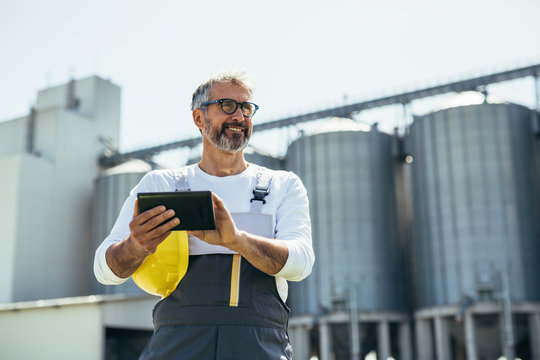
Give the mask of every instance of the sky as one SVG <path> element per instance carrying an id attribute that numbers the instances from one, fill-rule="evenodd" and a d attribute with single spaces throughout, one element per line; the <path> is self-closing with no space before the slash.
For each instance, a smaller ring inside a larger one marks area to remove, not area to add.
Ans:
<path id="1" fill-rule="evenodd" d="M 54 0 L 0 0 L 0 122 L 26 115 L 39 90 L 64 83 L 70 79 L 98 75 L 122 87 L 122 104 L 120 150 L 125 151 L 198 136 L 189 108 L 192 93 L 197 86 L 212 74 L 223 69 L 245 68 L 252 74 L 256 87 L 254 101 L 261 107 L 253 121 L 262 122 L 427 86 L 527 65 L 540 63 L 540 1 L 536 0 L 372 1 L 317 0 L 219 1 Z M 534 89 L 532 80 L 524 79 L 492 88 L 501 95 L 529 106 L 534 105 Z M 381 121 L 367 114 L 358 117 L 367 122 Z"/>

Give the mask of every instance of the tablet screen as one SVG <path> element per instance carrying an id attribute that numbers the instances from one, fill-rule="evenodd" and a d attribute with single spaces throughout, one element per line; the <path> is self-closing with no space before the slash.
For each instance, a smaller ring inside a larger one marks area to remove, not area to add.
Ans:
<path id="1" fill-rule="evenodd" d="M 211 191 L 182 191 L 180 192 L 146 192 L 137 194 L 139 207 L 141 213 L 157 206 L 162 205 L 169 209 L 173 209 L 176 217 L 180 218 L 180 224 L 171 230 L 212 230 L 216 229 L 213 203 L 212 198 Z"/>

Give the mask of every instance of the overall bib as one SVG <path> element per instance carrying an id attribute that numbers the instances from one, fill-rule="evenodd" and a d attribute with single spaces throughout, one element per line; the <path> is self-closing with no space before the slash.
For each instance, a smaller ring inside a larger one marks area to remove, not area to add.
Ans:
<path id="1" fill-rule="evenodd" d="M 153 316 L 155 330 L 139 359 L 187 359 L 200 360 L 227 359 L 234 360 L 243 359 L 286 360 L 292 358 L 292 350 L 287 333 L 288 316 L 290 311 L 279 295 L 276 285 L 276 278 L 266 274 L 257 269 L 239 255 L 225 254 L 209 254 L 205 255 L 190 255 L 187 273 L 174 291 L 155 306 Z M 250 212 L 232 215 L 237 227 L 254 234 L 270 238 L 274 236 L 273 231 L 272 216 L 261 213 L 261 208 L 268 190 L 269 179 L 267 173 L 263 173 L 259 178 Z M 261 189 L 266 192 L 261 196 Z"/>

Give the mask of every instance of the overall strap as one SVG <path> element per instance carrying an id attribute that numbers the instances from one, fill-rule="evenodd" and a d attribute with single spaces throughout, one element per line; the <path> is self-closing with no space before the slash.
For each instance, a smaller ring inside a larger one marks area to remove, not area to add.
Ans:
<path id="1" fill-rule="evenodd" d="M 189 183 L 188 182 L 187 175 L 185 170 L 179 169 L 176 173 L 176 190 L 174 191 L 190 191 Z"/>
<path id="2" fill-rule="evenodd" d="M 253 190 L 254 197 L 249 201 L 251 202 L 250 213 L 262 213 L 262 205 L 266 203 L 265 197 L 269 194 L 269 188 L 272 177 L 272 172 L 268 169 L 263 168 L 259 168 L 257 175 L 257 183 Z"/>

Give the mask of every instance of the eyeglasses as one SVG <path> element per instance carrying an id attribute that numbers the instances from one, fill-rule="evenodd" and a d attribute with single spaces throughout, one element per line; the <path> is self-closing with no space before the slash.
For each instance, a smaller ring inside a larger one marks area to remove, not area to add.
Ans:
<path id="1" fill-rule="evenodd" d="M 202 106 L 207 106 L 216 103 L 220 103 L 222 111 L 228 114 L 232 114 L 236 112 L 239 105 L 244 116 L 249 117 L 253 116 L 256 112 L 258 110 L 259 106 L 254 103 L 250 102 L 246 102 L 240 103 L 232 99 L 224 99 L 214 100 L 203 103 Z"/>

